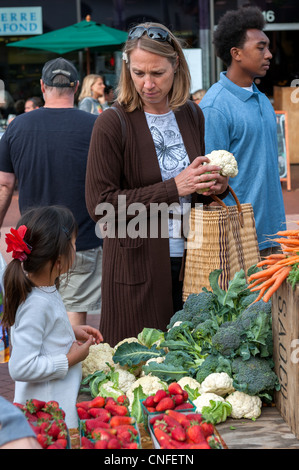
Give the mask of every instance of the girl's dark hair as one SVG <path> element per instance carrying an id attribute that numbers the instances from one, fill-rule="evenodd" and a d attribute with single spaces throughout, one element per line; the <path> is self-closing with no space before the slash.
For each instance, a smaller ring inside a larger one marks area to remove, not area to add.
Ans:
<path id="1" fill-rule="evenodd" d="M 72 213 L 68 208 L 61 206 L 48 206 L 28 210 L 20 219 L 16 228 L 22 225 L 28 227 L 23 240 L 32 248 L 31 253 L 27 255 L 27 259 L 21 263 L 18 259 L 14 259 L 7 265 L 4 276 L 4 291 L 3 314 L 2 324 L 8 327 L 13 325 L 15 321 L 15 316 L 17 309 L 31 291 L 34 285 L 27 276 L 27 273 L 38 273 L 50 261 L 52 270 L 60 254 L 63 255 L 67 261 L 70 268 L 73 255 L 73 247 L 71 241 L 72 237 L 77 235 L 77 225 Z M 55 285 L 58 287 L 58 278 Z"/>
<path id="2" fill-rule="evenodd" d="M 257 7 L 252 7 L 249 6 L 243 7 L 237 10 L 229 10 L 219 20 L 216 31 L 214 33 L 213 42 L 215 46 L 216 54 L 227 66 L 231 66 L 232 59 L 230 51 L 232 47 L 242 48 L 246 40 L 246 33 L 248 29 L 254 29 L 263 30 L 265 24 L 265 20 L 261 10 Z"/>

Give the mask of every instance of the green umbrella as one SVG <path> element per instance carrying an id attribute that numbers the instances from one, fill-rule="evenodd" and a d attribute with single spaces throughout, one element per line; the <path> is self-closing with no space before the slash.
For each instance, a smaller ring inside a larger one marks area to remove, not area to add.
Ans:
<path id="1" fill-rule="evenodd" d="M 106 46 L 121 45 L 127 40 L 127 33 L 117 29 L 109 27 L 103 24 L 99 24 L 93 21 L 84 20 L 80 22 L 67 27 L 19 41 L 7 44 L 6 46 L 27 48 L 43 50 L 53 52 L 58 54 L 62 54 L 87 48 L 96 48 Z"/>

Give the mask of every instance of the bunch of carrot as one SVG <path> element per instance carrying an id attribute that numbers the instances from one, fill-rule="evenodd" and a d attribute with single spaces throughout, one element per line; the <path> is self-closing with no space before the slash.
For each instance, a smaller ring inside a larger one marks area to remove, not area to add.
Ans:
<path id="1" fill-rule="evenodd" d="M 282 253 L 278 254 L 272 254 L 266 257 L 261 262 L 257 263 L 257 267 L 263 267 L 263 269 L 249 276 L 248 281 L 249 285 L 248 287 L 252 292 L 256 291 L 260 291 L 258 296 L 255 301 L 256 302 L 262 299 L 267 303 L 283 282 L 284 280 L 288 278 L 293 266 L 299 263 L 299 229 L 297 230 L 291 230 L 279 231 L 276 235 L 281 238 L 276 238 L 273 240 L 281 245 Z"/>

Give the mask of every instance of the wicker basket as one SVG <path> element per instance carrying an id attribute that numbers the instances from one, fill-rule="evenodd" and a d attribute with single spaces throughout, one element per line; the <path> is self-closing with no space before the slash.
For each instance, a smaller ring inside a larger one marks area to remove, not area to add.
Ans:
<path id="1" fill-rule="evenodd" d="M 253 209 L 251 204 L 240 204 L 233 190 L 229 188 L 236 201 L 236 206 L 226 206 L 218 197 L 213 198 L 218 202 L 220 206 L 204 206 L 191 209 L 189 224 L 190 229 L 187 240 L 187 250 L 186 254 L 183 291 L 184 302 L 190 294 L 201 292 L 203 287 L 210 289 L 209 274 L 216 269 L 223 269 L 219 279 L 219 286 L 226 291 L 229 282 L 233 277 L 235 273 L 244 268 L 245 274 L 249 268 L 260 260 L 259 249 L 257 239 Z"/>

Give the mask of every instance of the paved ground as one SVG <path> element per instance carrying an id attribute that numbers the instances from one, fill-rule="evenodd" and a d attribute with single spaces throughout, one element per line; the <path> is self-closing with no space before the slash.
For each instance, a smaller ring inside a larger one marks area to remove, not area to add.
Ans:
<path id="1" fill-rule="evenodd" d="M 287 226 L 291 228 L 293 227 L 297 228 L 299 226 L 295 223 L 299 220 L 299 206 L 298 202 L 299 198 L 299 165 L 291 165 L 291 191 L 286 191 L 286 183 L 282 182 L 284 200 L 287 217 Z M 17 192 L 13 197 L 12 203 L 6 216 L 1 230 L 2 238 L 0 238 L 0 251 L 8 263 L 10 256 L 4 251 L 6 250 L 4 240 L 5 233 L 9 231 L 10 227 L 14 227 L 19 217 L 18 204 L 18 196 Z M 14 385 L 9 375 L 7 364 L 0 364 L 0 395 L 13 402 Z M 90 314 L 87 321 L 91 325 L 97 328 L 99 324 L 99 314 Z"/>

